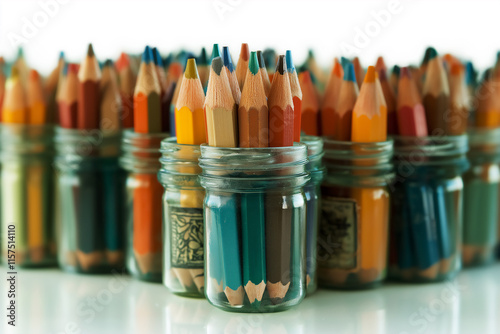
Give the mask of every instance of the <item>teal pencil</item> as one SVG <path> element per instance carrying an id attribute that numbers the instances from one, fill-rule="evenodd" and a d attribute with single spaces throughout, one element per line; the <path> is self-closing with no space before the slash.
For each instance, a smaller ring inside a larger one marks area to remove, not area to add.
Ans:
<path id="1" fill-rule="evenodd" d="M 246 193 L 241 195 L 242 252 L 243 256 L 243 280 L 247 296 L 251 304 L 258 308 L 262 299 L 266 286 L 265 229 L 265 196 L 261 193 Z M 241 97 L 238 116 L 239 130 L 239 147 L 268 147 L 267 131 L 268 125 L 268 114 L 267 101 L 256 52 L 251 52 L 248 69 L 246 74 Z"/>

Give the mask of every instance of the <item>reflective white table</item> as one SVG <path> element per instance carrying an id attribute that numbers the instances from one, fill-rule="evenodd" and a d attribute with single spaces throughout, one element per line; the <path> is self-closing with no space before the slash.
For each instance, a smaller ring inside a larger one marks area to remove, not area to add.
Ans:
<path id="1" fill-rule="evenodd" d="M 338 291 L 320 290 L 306 299 L 297 308 L 274 314 L 242 314 L 223 312 L 211 306 L 206 300 L 182 298 L 171 294 L 162 285 L 138 282 L 125 275 L 91 276 L 67 274 L 55 269 L 45 270 L 19 270 L 18 275 L 17 298 L 17 325 L 15 329 L 7 325 L 6 308 L 8 286 L 5 278 L 0 281 L 0 293 L 2 300 L 1 333 L 38 334 L 87 333 L 91 334 L 164 333 L 184 334 L 205 333 L 264 333 L 281 334 L 338 333 L 389 334 L 416 333 L 472 333 L 477 334 L 500 333 L 500 263 L 490 267 L 463 271 L 455 281 L 436 284 L 416 285 L 389 283 L 377 289 L 365 291 Z M 5 273 L 8 268 L 0 267 Z"/>

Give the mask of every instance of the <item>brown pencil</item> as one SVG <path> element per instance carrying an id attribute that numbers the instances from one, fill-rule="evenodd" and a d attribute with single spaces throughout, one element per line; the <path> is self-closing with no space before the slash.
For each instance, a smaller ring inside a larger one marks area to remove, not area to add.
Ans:
<path id="1" fill-rule="evenodd" d="M 324 136 L 333 136 L 337 126 L 335 122 L 335 117 L 336 109 L 339 99 L 339 95 L 341 87 L 343 80 L 344 72 L 340 63 L 336 57 L 326 86 L 322 104 L 321 107 L 321 134 Z"/>

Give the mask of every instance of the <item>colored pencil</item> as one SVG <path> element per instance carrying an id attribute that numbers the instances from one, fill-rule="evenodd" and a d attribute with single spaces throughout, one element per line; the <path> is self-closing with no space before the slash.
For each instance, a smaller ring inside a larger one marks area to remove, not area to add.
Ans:
<path id="1" fill-rule="evenodd" d="M 306 135 L 319 136 L 318 122 L 319 124 L 319 104 L 316 92 L 310 76 L 309 71 L 304 71 L 299 74 L 299 81 L 302 94 L 301 129 Z"/>
<path id="2" fill-rule="evenodd" d="M 445 131 L 447 135 L 461 135 L 465 134 L 467 127 L 469 108 L 469 94 L 465 78 L 464 68 L 462 64 L 458 62 L 451 63 L 450 72 L 450 108 Z"/>
<path id="3" fill-rule="evenodd" d="M 287 71 L 289 79 L 292 96 L 293 103 L 294 117 L 294 123 L 293 127 L 294 135 L 294 142 L 300 142 L 301 126 L 302 102 L 302 91 L 300 85 L 298 76 L 292 58 L 291 50 L 287 50 L 286 53 Z"/>
<path id="4" fill-rule="evenodd" d="M 403 67 L 400 71 L 397 104 L 397 109 L 398 131 L 400 135 L 405 136 L 423 137 L 428 135 L 425 111 L 415 82 L 408 67 Z"/>
<path id="5" fill-rule="evenodd" d="M 321 134 L 324 136 L 334 136 L 337 126 L 335 119 L 336 110 L 339 99 L 340 90 L 343 81 L 344 71 L 340 63 L 336 57 L 325 89 L 325 92 L 321 107 Z M 348 129 L 350 130 L 350 125 Z"/>
<path id="6" fill-rule="evenodd" d="M 325 85 L 327 80 L 327 77 L 324 72 L 318 64 L 315 58 L 314 52 L 310 49 L 308 52 L 308 55 L 305 63 L 305 67 L 310 71 L 311 76 L 312 76 L 316 79 L 316 83 L 318 91 L 323 91 Z"/>
<path id="7" fill-rule="evenodd" d="M 364 81 L 365 76 L 365 72 L 362 66 L 358 57 L 354 57 L 352 61 L 356 75 L 356 80 L 359 88 L 361 88 L 362 85 Z"/>
<path id="8" fill-rule="evenodd" d="M 388 80 L 387 75 L 387 68 L 384 61 L 383 57 L 378 57 L 376 67 L 387 108 L 387 130 L 389 135 L 397 134 L 397 128 L 396 105 L 396 99 L 395 94 Z"/>
<path id="9" fill-rule="evenodd" d="M 338 100 L 337 104 L 334 110 L 333 127 L 335 130 L 332 136 L 335 140 L 344 141 L 349 141 L 351 137 L 352 117 L 352 111 L 356 102 L 359 92 L 356 81 L 354 68 L 352 63 L 350 63 L 345 67 L 344 75 L 337 100 Z"/>
<path id="10" fill-rule="evenodd" d="M 269 78 L 269 76 L 266 69 L 266 64 L 262 53 L 259 49 L 259 51 L 257 51 L 257 56 L 259 61 L 259 65 L 263 82 L 264 87 L 267 97 L 269 93 L 271 85 Z"/>
<path id="11" fill-rule="evenodd" d="M 242 92 L 246 75 L 248 69 L 249 59 L 249 48 L 247 43 L 242 43 L 239 57 L 236 68 L 236 76 L 238 80 L 239 87 Z"/>
<path id="12" fill-rule="evenodd" d="M 79 85 L 79 98 L 77 122 L 78 129 L 85 130 L 99 129 L 99 83 L 101 79 L 101 73 L 97 59 L 96 59 L 92 45 L 90 43 L 87 54 L 80 66 L 78 75 Z"/>
<path id="13" fill-rule="evenodd" d="M 289 77 L 286 72 L 285 56 L 279 56 L 277 67 L 269 93 L 268 98 L 269 120 L 269 146 L 274 147 L 293 146 L 294 133 L 293 130 L 294 113 L 293 108 L 293 101 L 291 93 Z"/>
<path id="14" fill-rule="evenodd" d="M 224 65 L 225 70 L 228 78 L 231 89 L 232 95 L 237 107 L 240 103 L 241 93 L 236 74 L 235 70 L 228 47 L 224 45 L 222 52 L 222 57 Z"/>
<path id="15" fill-rule="evenodd" d="M 79 66 L 76 64 L 65 64 L 64 74 L 63 79 L 58 83 L 61 87 L 58 99 L 59 120 L 60 126 L 64 128 L 75 129 L 77 128 L 78 102 L 78 76 Z"/>
<path id="16" fill-rule="evenodd" d="M 220 211 L 209 214 L 222 220 L 215 222 L 217 231 L 213 231 L 220 237 L 208 241 L 207 247 L 211 250 L 220 249 L 213 256 L 219 255 L 219 259 L 215 257 L 211 259 L 218 268 L 222 263 L 223 277 L 223 290 L 230 304 L 236 306 L 243 304 L 244 292 L 240 254 L 237 205 L 237 196 L 229 196 L 221 206 L 216 210 Z M 223 67 L 223 60 L 219 57 L 214 57 L 212 63 L 205 104 L 205 111 L 208 134 L 208 142 L 209 146 L 226 147 L 238 147 L 238 128 L 236 104 L 233 97 L 227 74 Z M 210 277 L 217 281 L 220 277 Z"/>
<path id="17" fill-rule="evenodd" d="M 394 65 L 392 69 L 391 74 L 389 80 L 390 83 L 392 88 L 396 95 L 397 95 L 398 91 L 398 85 L 400 73 L 400 68 L 398 65 Z"/>
<path id="18" fill-rule="evenodd" d="M 426 112 L 426 116 L 429 135 L 435 135 L 444 134 L 446 128 L 445 117 L 450 105 L 449 92 L 449 87 L 446 73 L 443 67 L 442 61 L 438 56 L 436 50 L 430 49 L 428 56 L 427 70 L 425 76 L 425 80 L 423 88 L 423 104 Z"/>
<path id="19" fill-rule="evenodd" d="M 243 275 L 244 288 L 251 304 L 258 307 L 262 299 L 266 286 L 265 226 L 265 205 L 264 195 L 259 193 L 245 193 L 240 195 L 241 201 L 241 220 Z M 256 52 L 251 52 L 239 109 L 238 121 L 239 125 L 239 147 L 268 147 L 267 131 L 268 125 L 268 114 L 267 101 L 259 68 Z"/>
<path id="20" fill-rule="evenodd" d="M 208 83 L 208 79 L 210 71 L 210 63 L 205 48 L 202 48 L 200 55 L 198 58 L 197 62 L 198 66 L 198 72 L 203 88 L 205 89 Z"/>
<path id="21" fill-rule="evenodd" d="M 47 98 L 47 112 L 50 122 L 58 122 L 57 105 L 56 97 L 57 91 L 58 83 L 62 76 L 62 72 L 64 69 L 65 62 L 64 57 L 64 52 L 60 52 L 58 61 L 56 66 L 51 72 L 44 82 L 44 93 Z"/>
<path id="22" fill-rule="evenodd" d="M 6 80 L 4 98 L 2 109 L 2 122 L 10 124 L 16 123 L 19 124 L 23 124 L 27 123 L 28 117 L 26 102 L 26 93 L 20 75 L 18 68 L 16 66 L 12 67 L 10 77 Z"/>
<path id="23" fill-rule="evenodd" d="M 137 173 L 135 176 L 138 184 L 133 191 L 133 253 L 140 271 L 144 275 L 154 275 L 161 266 L 162 251 L 161 229 L 162 222 L 161 213 L 163 188 L 159 183 L 154 173 Z M 134 129 L 135 133 L 152 134 L 163 132 L 161 118 L 167 116 L 162 112 L 161 96 L 161 88 L 158 78 L 158 71 L 154 61 L 153 50 L 147 45 L 143 53 L 134 95 Z"/>
<path id="24" fill-rule="evenodd" d="M 13 64 L 13 67 L 16 67 L 18 70 L 18 75 L 21 80 L 23 84 L 26 84 L 28 78 L 29 72 L 29 68 L 25 60 L 24 54 L 24 50 L 21 46 L 18 50 L 18 52 L 17 57 Z"/>
<path id="25" fill-rule="evenodd" d="M 275 70 L 277 55 L 274 49 L 270 48 L 266 48 L 262 53 L 264 61 L 267 74 L 270 82 L 272 81 L 275 71 Z"/>
<path id="26" fill-rule="evenodd" d="M 27 84 L 27 96 L 28 118 L 28 124 L 34 124 L 38 125 L 45 124 L 48 122 L 47 106 L 43 87 L 42 80 L 39 74 L 36 70 L 30 70 L 28 79 Z"/>
<path id="27" fill-rule="evenodd" d="M 188 59 L 177 101 L 177 105 L 175 110 L 176 118 L 176 123 L 177 143 L 182 144 L 195 145 L 199 145 L 205 142 L 206 138 L 205 128 L 205 120 L 203 107 L 205 99 L 203 88 L 196 66 L 196 62 L 194 58 Z M 184 288 L 189 289 L 194 283 L 198 291 L 203 293 L 204 285 L 204 271 L 203 266 L 189 269 L 180 267 L 173 266 L 173 270 Z M 203 204 L 204 192 L 195 190 L 180 190 L 180 207 L 184 210 L 195 210 L 200 213 L 203 209 Z M 186 263 L 192 265 L 191 260 L 187 258 L 185 259 L 176 259 L 176 262 Z M 180 253 L 179 255 L 186 256 L 187 254 Z M 171 243 L 172 248 L 177 246 Z M 189 168 L 184 168 L 188 172 Z"/>
<path id="28" fill-rule="evenodd" d="M 130 57 L 126 53 L 122 53 L 116 63 L 116 67 L 118 72 L 119 82 L 120 94 L 122 101 L 123 112 L 122 113 L 122 127 L 125 129 L 129 128 L 133 128 L 134 124 L 134 113 L 133 107 L 134 95 L 134 91 L 137 77 L 133 69 L 131 64 Z"/>
<path id="29" fill-rule="evenodd" d="M 380 275 L 386 266 L 386 249 L 378 245 L 386 245 L 388 241 L 387 230 L 380 228 L 387 226 L 389 206 L 389 194 L 381 188 L 364 188 L 352 187 L 351 196 L 356 202 L 357 207 L 364 208 L 359 212 L 358 225 L 363 227 L 360 231 L 359 241 L 362 246 L 358 255 L 360 269 L 358 274 L 360 282 L 370 282 Z M 369 66 L 364 81 L 352 113 L 352 120 L 351 141 L 364 143 L 369 142 L 384 142 L 387 138 L 387 106 L 381 93 L 375 67 Z M 380 213 L 374 216 L 374 212 Z"/>
<path id="30" fill-rule="evenodd" d="M 278 304 L 283 301 L 290 286 L 291 267 L 291 253 L 290 242 L 292 235 L 292 222 L 293 210 L 290 203 L 284 202 L 283 196 L 276 194 L 266 194 L 266 237 L 266 259 L 267 289 L 272 303 Z M 286 65 L 285 56 L 279 56 L 268 99 L 269 121 L 269 147 L 276 147 L 293 146 L 293 103 Z"/>
<path id="31" fill-rule="evenodd" d="M 169 115 L 170 109 L 170 101 L 168 100 L 167 89 L 166 75 L 165 70 L 163 66 L 163 61 L 160 54 L 155 46 L 152 50 L 153 56 L 153 60 L 155 65 L 158 81 L 160 86 L 161 94 L 160 93 L 161 108 L 162 112 L 161 113 L 161 132 L 168 132 L 170 128 L 170 124 L 169 123 L 170 119 Z"/>
<path id="32" fill-rule="evenodd" d="M 148 45 L 143 53 L 142 62 L 140 67 L 134 94 L 134 130 L 138 133 L 160 133 L 162 129 L 162 123 L 161 119 L 163 115 L 157 111 L 161 109 L 161 89 L 157 74 L 156 68 L 153 61 L 153 54 L 151 49 Z"/>

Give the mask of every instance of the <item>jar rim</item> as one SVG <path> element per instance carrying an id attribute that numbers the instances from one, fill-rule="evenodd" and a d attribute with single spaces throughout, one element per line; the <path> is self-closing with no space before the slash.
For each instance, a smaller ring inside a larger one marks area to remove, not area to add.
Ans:
<path id="1" fill-rule="evenodd" d="M 468 137 L 465 135 L 449 136 L 426 136 L 422 137 L 404 136 L 399 136 L 397 135 L 391 136 L 394 141 L 394 147 L 395 155 L 401 156 L 408 155 L 416 151 L 422 152 L 425 156 L 432 157 L 445 157 L 463 155 L 468 152 Z"/>

